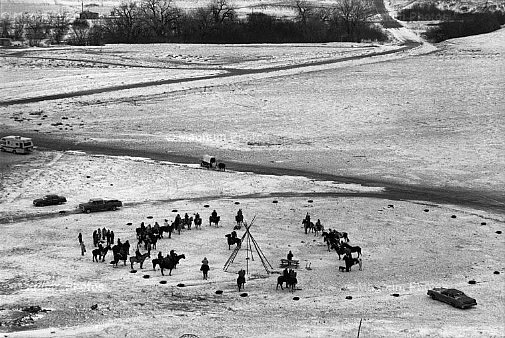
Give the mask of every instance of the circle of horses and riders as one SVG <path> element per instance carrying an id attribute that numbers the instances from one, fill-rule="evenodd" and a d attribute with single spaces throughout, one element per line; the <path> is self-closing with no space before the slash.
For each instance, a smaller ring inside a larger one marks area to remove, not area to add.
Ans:
<path id="1" fill-rule="evenodd" d="M 290 192 L 300 189 L 323 193 L 329 189 L 327 183 L 292 177 L 276 177 L 193 168 L 163 166 L 172 174 L 194 172 L 193 181 L 211 177 L 213 184 L 223 185 L 233 176 L 243 185 L 258 186 L 258 193 L 264 189 L 257 178 L 282 188 L 276 197 L 259 194 L 209 200 L 205 198 L 175 200 L 169 203 L 126 204 L 115 211 L 91 212 L 73 211 L 61 205 L 50 207 L 60 211 L 56 218 L 46 214 L 24 215 L 5 224 L 2 249 L 10 248 L 7 265 L 13 267 L 22 262 L 22 269 L 5 269 L 9 278 L 1 284 L 5 294 L 12 298 L 12 308 L 4 308 L 12 317 L 2 319 L 2 327 L 13 331 L 37 328 L 35 336 L 66 331 L 54 324 L 63 322 L 70 327 L 90 323 L 103 323 L 94 328 L 86 327 L 87 334 L 127 333 L 129 320 L 142 327 L 143 316 L 153 316 L 167 322 L 172 331 L 168 336 L 180 336 L 188 332 L 200 336 L 223 334 L 222 327 L 214 322 L 240 321 L 226 336 L 249 335 L 248 328 L 254 328 L 254 336 L 269 335 L 284 325 L 277 317 L 280 308 L 292 313 L 291 321 L 302 321 L 313 311 L 322 326 L 335 326 L 346 335 L 355 335 L 359 323 L 362 334 L 381 334 L 373 328 L 379 314 L 407 312 L 407 317 L 421 314 L 433 307 L 441 311 L 444 303 L 435 304 L 426 294 L 427 289 L 443 284 L 473 280 L 472 296 L 479 295 L 479 307 L 498 306 L 499 300 L 486 292 L 485 284 L 502 277 L 490 271 L 499 259 L 499 236 L 492 221 L 467 210 L 438 205 L 352 196 L 347 186 L 342 197 L 298 197 Z M 59 174 L 48 176 L 62 178 L 61 171 L 86 167 L 86 162 L 111 169 L 123 165 L 122 160 L 110 159 L 103 164 L 89 156 L 67 153 L 50 169 Z M 480 251 L 475 241 L 484 238 L 497 241 L 487 249 L 494 257 Z M 301 335 L 315 336 L 328 334 L 328 329 L 319 334 L 311 327 Z M 300 329 L 294 326 L 284 329 L 300 337 Z M 470 310 L 463 313 L 468 321 L 476 315 Z M 378 300 L 380 307 L 369 307 L 370 299 Z M 462 315 L 442 309 L 449 318 Z M 259 315 L 264 324 L 259 330 L 255 318 Z M 136 163 L 136 167 L 153 165 L 149 163 Z M 37 217 L 37 228 L 30 226 Z M 114 176 L 103 176 L 106 182 Z M 70 184 L 64 178 L 59 184 Z M 190 318 L 195 326 L 187 325 Z M 475 271 L 465 269 L 469 264 Z"/>

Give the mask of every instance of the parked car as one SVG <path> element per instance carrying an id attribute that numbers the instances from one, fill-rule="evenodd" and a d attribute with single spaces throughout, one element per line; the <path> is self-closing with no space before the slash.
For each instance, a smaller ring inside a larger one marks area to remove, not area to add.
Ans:
<path id="1" fill-rule="evenodd" d="M 61 204 L 67 202 L 66 198 L 65 197 L 52 194 L 48 195 L 46 195 L 42 198 L 36 199 L 33 202 L 34 206 L 38 207 L 42 206 L 55 205 Z"/>
<path id="2" fill-rule="evenodd" d="M 446 303 L 458 308 L 465 309 L 477 305 L 477 303 L 475 299 L 468 296 L 461 291 L 456 289 L 438 288 L 432 288 L 434 289 L 428 290 L 427 294 L 433 299 Z"/>
<path id="3" fill-rule="evenodd" d="M 96 211 L 115 210 L 120 207 L 122 207 L 122 202 L 118 200 L 106 200 L 99 198 L 93 198 L 95 199 L 91 199 L 86 203 L 79 204 L 79 210 L 80 208 L 83 212 L 88 213 Z"/>

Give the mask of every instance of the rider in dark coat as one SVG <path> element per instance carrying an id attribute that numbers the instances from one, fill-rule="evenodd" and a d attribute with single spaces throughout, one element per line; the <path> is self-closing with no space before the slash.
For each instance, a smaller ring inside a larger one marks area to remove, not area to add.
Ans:
<path id="1" fill-rule="evenodd" d="M 289 253 L 287 254 L 287 258 L 290 262 L 293 258 L 293 255 L 291 251 L 289 251 Z"/>

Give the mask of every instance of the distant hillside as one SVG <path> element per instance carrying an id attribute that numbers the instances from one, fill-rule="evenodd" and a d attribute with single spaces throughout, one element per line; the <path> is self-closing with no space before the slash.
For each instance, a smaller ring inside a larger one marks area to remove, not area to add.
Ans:
<path id="1" fill-rule="evenodd" d="M 0 13 L 6 13 L 10 14 L 28 12 L 56 12 L 79 13 L 82 8 L 105 15 L 110 13 L 114 6 L 118 6 L 122 0 L 11 0 L 0 0 Z M 499 9 L 505 12 L 505 0 L 438 0 L 385 0 L 397 11 L 417 3 L 431 3 L 435 2 L 440 9 L 449 9 L 457 11 L 466 11 L 479 10 L 484 8 Z M 238 12 L 250 12 L 256 10 L 270 12 L 274 10 L 279 11 L 293 4 L 296 0 L 230 0 Z M 203 7 L 212 0 L 174 0 L 174 4 L 180 8 L 190 8 Z M 305 0 L 322 6 L 328 6 L 339 0 Z"/>
<path id="2" fill-rule="evenodd" d="M 505 0 L 488 0 L 490 1 L 482 0 L 390 0 L 389 3 L 397 10 L 410 7 L 415 4 L 428 4 L 435 3 L 439 9 L 450 10 L 460 12 L 479 11 L 483 11 L 484 9 L 505 11 Z"/>

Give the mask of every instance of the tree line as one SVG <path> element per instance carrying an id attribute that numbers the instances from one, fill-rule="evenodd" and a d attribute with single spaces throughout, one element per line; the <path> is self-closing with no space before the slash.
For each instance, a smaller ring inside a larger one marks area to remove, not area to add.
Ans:
<path id="1" fill-rule="evenodd" d="M 440 22 L 427 30 L 424 35 L 427 39 L 433 42 L 440 42 L 448 39 L 473 35 L 487 33 L 500 29 L 501 25 L 505 24 L 505 13 L 498 10 L 493 10 L 486 8 L 476 11 L 463 13 L 450 10 L 443 10 L 437 7 L 436 3 L 425 3 L 423 4 L 416 4 L 399 12 L 397 18 L 404 21 L 431 21 L 436 20 Z"/>
<path id="2" fill-rule="evenodd" d="M 25 14 L 14 17 L 2 16 L 0 24 L 0 36 L 28 42 L 31 46 L 38 45 L 43 39 L 53 44 L 67 43 L 78 45 L 92 45 L 108 43 L 163 43 L 167 42 L 186 43 L 269 43 L 346 41 L 359 42 L 363 40 L 387 41 L 387 35 L 371 21 L 376 12 L 372 0 L 337 0 L 333 6 L 319 7 L 303 0 L 292 0 L 293 18 L 282 18 L 260 12 L 253 12 L 240 19 L 236 8 L 227 0 L 213 0 L 206 6 L 190 10 L 181 10 L 170 0 L 128 0 L 113 8 L 111 15 L 98 20 L 72 19 L 60 14 Z"/>

